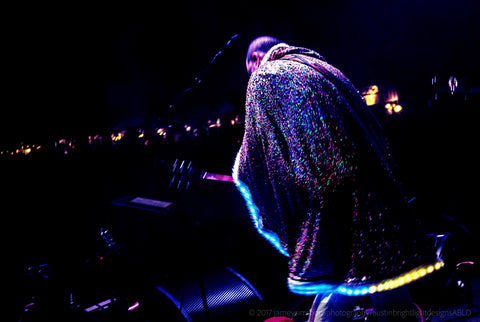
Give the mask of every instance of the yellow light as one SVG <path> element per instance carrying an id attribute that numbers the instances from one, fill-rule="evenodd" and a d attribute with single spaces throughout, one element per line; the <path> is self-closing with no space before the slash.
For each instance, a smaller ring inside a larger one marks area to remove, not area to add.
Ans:
<path id="1" fill-rule="evenodd" d="M 431 273 L 439 269 L 444 266 L 444 262 L 439 258 L 435 263 L 427 266 L 420 266 L 394 278 L 381 281 L 378 283 L 369 285 L 362 289 L 361 293 L 364 294 L 367 292 L 371 294 L 384 291 L 391 290 L 412 282 Z M 358 295 L 360 291 L 353 291 L 348 288 L 343 288 L 345 289 L 346 295 Z"/>
<path id="2" fill-rule="evenodd" d="M 412 280 L 412 274 L 406 274 L 405 279 L 407 283 L 411 282 Z"/>
<path id="3" fill-rule="evenodd" d="M 391 103 L 387 103 L 385 106 L 385 107 L 387 110 L 391 110 L 392 108 L 392 104 Z"/>
<path id="4" fill-rule="evenodd" d="M 397 113 L 401 112 L 403 108 L 402 107 L 401 105 L 395 105 L 393 109 L 395 113 Z"/>
<path id="5" fill-rule="evenodd" d="M 391 289 L 391 282 L 387 281 L 388 282 L 384 283 L 383 288 L 384 290 L 388 290 Z"/>
<path id="6" fill-rule="evenodd" d="M 379 93 L 379 89 L 377 85 L 371 85 L 373 86 L 369 86 L 367 90 L 362 92 L 365 102 L 367 106 L 371 106 L 379 103 L 380 102 L 380 98 L 378 94 Z"/>
<path id="7" fill-rule="evenodd" d="M 369 94 L 364 96 L 365 102 L 367 106 L 371 106 L 376 104 L 379 103 L 379 96 L 376 94 Z"/>
<path id="8" fill-rule="evenodd" d="M 143 138 L 144 137 L 144 133 L 140 133 L 142 134 L 139 134 L 138 138 Z"/>
<path id="9" fill-rule="evenodd" d="M 117 141 L 121 140 L 123 136 L 122 133 L 118 133 L 117 135 L 113 134 L 111 134 L 111 137 L 112 141 L 116 142 Z"/>

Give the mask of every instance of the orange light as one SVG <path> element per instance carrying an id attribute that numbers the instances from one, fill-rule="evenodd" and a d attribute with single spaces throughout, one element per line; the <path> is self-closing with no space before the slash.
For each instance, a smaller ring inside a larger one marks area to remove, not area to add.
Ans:
<path id="1" fill-rule="evenodd" d="M 387 103 L 385 106 L 385 108 L 387 111 L 387 113 L 388 115 L 392 115 L 393 113 L 393 105 L 391 103 Z"/>
<path id="2" fill-rule="evenodd" d="M 367 106 L 371 106 L 379 103 L 380 101 L 378 93 L 379 93 L 379 89 L 377 85 L 372 85 L 371 87 L 370 85 L 367 91 L 363 92 L 364 99 Z"/>
<path id="3" fill-rule="evenodd" d="M 391 115 L 394 113 L 400 113 L 403 109 L 403 107 L 402 106 L 395 103 L 388 103 L 385 105 L 385 109 L 386 109 L 388 114 Z"/>

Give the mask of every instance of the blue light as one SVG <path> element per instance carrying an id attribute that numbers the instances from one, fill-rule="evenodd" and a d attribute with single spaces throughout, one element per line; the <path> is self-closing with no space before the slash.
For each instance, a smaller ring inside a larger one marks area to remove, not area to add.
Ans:
<path id="1" fill-rule="evenodd" d="M 288 283 L 289 290 L 294 293 L 304 295 L 315 295 L 321 293 L 334 292 L 349 296 L 358 296 L 365 295 L 369 293 L 369 289 L 364 285 L 357 287 L 347 287 L 343 285 L 338 286 L 333 284 L 328 284 L 324 282 L 305 282 L 290 280 L 289 278 Z"/>
<path id="2" fill-rule="evenodd" d="M 312 295 L 329 292 L 332 293 L 337 293 L 348 296 L 361 296 L 394 289 L 402 286 L 421 278 L 426 275 L 440 269 L 444 266 L 444 262 L 439 258 L 435 263 L 428 265 L 423 265 L 395 277 L 367 284 L 363 283 L 354 285 L 347 283 L 338 285 L 328 284 L 324 282 L 316 282 L 288 280 L 288 286 L 291 291 L 298 294 L 307 295 Z M 460 280 L 458 285 L 462 284 Z"/>
<path id="3" fill-rule="evenodd" d="M 369 288 L 364 285 L 357 287 L 348 287 L 348 288 L 342 285 L 335 290 L 335 292 L 345 295 L 352 296 L 358 296 L 365 295 L 369 293 Z"/>
<path id="4" fill-rule="evenodd" d="M 246 202 L 247 207 L 249 211 L 255 227 L 260 234 L 266 239 L 282 254 L 287 257 L 290 256 L 287 250 L 283 246 L 277 234 L 273 232 L 265 230 L 261 227 L 260 222 L 260 212 L 253 200 L 252 195 L 250 191 L 246 185 L 240 180 L 234 170 L 234 176 L 233 174 L 234 181 L 239 190 Z"/>
<path id="5" fill-rule="evenodd" d="M 316 295 L 322 293 L 331 293 L 336 289 L 337 285 L 332 284 L 328 284 L 324 282 L 315 282 L 299 281 L 293 280 L 289 278 L 287 282 L 288 287 L 291 292 L 302 295 Z"/>

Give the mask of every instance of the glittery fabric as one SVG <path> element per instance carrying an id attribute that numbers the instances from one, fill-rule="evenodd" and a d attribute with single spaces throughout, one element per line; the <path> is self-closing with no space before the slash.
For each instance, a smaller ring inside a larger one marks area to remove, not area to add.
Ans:
<path id="1" fill-rule="evenodd" d="M 246 201 L 256 229 L 283 254 L 289 257 L 289 278 L 300 281 L 312 281 L 330 279 L 354 283 L 388 277 L 418 265 L 419 260 L 416 224 L 404 205 L 403 196 L 393 175 L 393 162 L 382 130 L 354 87 L 340 71 L 327 63 L 318 53 L 304 48 L 282 47 L 271 52 L 260 68 L 251 75 L 247 90 L 245 131 L 243 141 L 235 162 L 233 174 L 235 182 Z"/>

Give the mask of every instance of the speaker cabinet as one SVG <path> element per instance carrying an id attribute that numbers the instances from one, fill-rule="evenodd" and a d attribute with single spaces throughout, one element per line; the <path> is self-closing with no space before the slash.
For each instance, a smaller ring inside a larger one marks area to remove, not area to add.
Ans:
<path id="1" fill-rule="evenodd" d="M 178 321 L 214 321 L 228 317 L 232 317 L 232 321 L 235 317 L 244 314 L 248 315 L 248 311 L 258 308 L 263 298 L 250 282 L 232 268 L 227 267 L 222 269 L 186 278 L 182 280 L 156 287 L 156 290 L 174 306 L 177 312 L 176 316 Z M 161 318 L 161 313 L 156 310 L 159 318 Z M 160 309 L 160 311 L 167 312 L 168 310 Z M 170 314 L 169 319 L 173 316 Z"/>

